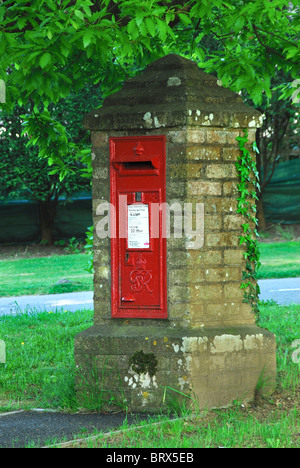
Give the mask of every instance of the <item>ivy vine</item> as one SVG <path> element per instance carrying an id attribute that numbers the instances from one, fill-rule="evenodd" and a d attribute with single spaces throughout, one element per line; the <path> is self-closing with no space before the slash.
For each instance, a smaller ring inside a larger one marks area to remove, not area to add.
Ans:
<path id="1" fill-rule="evenodd" d="M 239 143 L 241 153 L 236 164 L 237 169 L 240 177 L 240 181 L 237 185 L 239 192 L 237 212 L 244 216 L 246 222 L 242 225 L 243 233 L 240 237 L 240 245 L 245 244 L 246 248 L 245 254 L 246 264 L 246 269 L 243 273 L 241 287 L 244 291 L 244 297 L 243 302 L 251 304 L 257 323 L 259 318 L 258 298 L 260 291 L 257 281 L 257 272 L 260 265 L 259 259 L 260 255 L 257 239 L 258 235 L 257 228 L 258 223 L 256 215 L 256 211 L 257 190 L 260 190 L 259 177 L 255 161 L 249 150 L 248 131 L 244 129 L 244 135 L 236 138 Z M 257 153 L 258 149 L 254 141 L 252 148 Z"/>

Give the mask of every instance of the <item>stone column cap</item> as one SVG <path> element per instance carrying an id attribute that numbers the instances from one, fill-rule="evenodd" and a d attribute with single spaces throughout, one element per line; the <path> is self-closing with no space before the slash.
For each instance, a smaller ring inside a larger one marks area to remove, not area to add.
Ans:
<path id="1" fill-rule="evenodd" d="M 262 124 L 262 116 L 260 112 L 243 103 L 241 96 L 224 87 L 216 77 L 202 71 L 195 62 L 175 54 L 169 54 L 151 63 L 142 73 L 127 81 L 121 90 L 111 95 L 105 99 L 102 107 L 92 111 L 84 119 L 85 128 L 95 131 L 121 130 L 122 131 L 138 129 L 154 129 L 184 126 L 241 128 L 259 128 Z"/>

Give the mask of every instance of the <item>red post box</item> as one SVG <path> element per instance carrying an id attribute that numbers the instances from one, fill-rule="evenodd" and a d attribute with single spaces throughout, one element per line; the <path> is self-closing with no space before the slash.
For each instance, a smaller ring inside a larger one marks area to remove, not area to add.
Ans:
<path id="1" fill-rule="evenodd" d="M 111 212 L 111 251 L 112 317 L 119 318 L 167 318 L 166 242 L 162 212 L 162 205 L 166 200 L 166 190 L 165 171 L 166 163 L 165 136 L 143 136 L 141 137 L 110 137 L 110 191 L 111 203 L 115 209 Z"/>

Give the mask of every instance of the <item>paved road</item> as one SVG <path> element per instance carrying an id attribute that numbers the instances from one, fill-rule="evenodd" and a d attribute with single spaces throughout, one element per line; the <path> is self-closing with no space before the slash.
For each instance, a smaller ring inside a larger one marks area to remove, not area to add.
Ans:
<path id="1" fill-rule="evenodd" d="M 93 309 L 93 291 L 88 292 L 83 292 L 38 296 L 27 296 L 0 298 L 0 315 L 15 314 L 19 311 L 57 311 L 74 311 L 80 309 Z M 259 283 L 261 291 L 260 300 L 273 300 L 283 305 L 288 305 L 293 303 L 300 304 L 300 278 L 287 278 L 281 279 L 260 280 Z"/>
<path id="2" fill-rule="evenodd" d="M 260 299 L 266 301 L 272 299 L 282 305 L 300 304 L 300 278 L 286 278 L 282 279 L 273 279 L 263 280 L 259 281 L 260 289 L 261 290 Z"/>
<path id="3" fill-rule="evenodd" d="M 93 291 L 82 292 L 36 296 L 27 296 L 0 298 L 0 315 L 15 314 L 21 311 L 53 311 L 57 310 L 62 311 L 68 310 L 73 312 L 79 309 L 93 309 Z"/>
<path id="4" fill-rule="evenodd" d="M 22 411 L 20 412 L 0 414 L 0 448 L 10 448 L 41 447 L 64 439 L 68 441 L 72 440 L 76 437 L 87 437 L 95 431 L 99 431 L 108 432 L 121 426 L 126 419 L 129 425 L 137 425 L 142 421 L 150 420 L 147 414 L 126 415 L 125 413 L 82 413 L 70 414 L 46 411 Z"/>

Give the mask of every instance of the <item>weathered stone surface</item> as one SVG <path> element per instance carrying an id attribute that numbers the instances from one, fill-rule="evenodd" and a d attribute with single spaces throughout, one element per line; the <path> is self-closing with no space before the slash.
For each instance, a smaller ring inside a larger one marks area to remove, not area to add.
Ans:
<path id="1" fill-rule="evenodd" d="M 248 128 L 250 144 L 254 140 L 256 128 L 261 124 L 260 114 L 242 103 L 241 97 L 222 87 L 215 77 L 205 74 L 193 62 L 175 55 L 170 55 L 153 63 L 142 73 L 125 84 L 122 90 L 106 99 L 102 108 L 92 112 L 85 118 L 85 125 L 92 133 L 93 195 L 95 265 L 94 286 L 94 326 L 77 336 L 75 342 L 76 365 L 82 370 L 76 385 L 79 394 L 95 393 L 109 400 L 113 398 L 132 410 L 160 411 L 166 396 L 177 399 L 185 393 L 195 401 L 200 408 L 226 406 L 235 400 L 246 401 L 254 397 L 256 385 L 265 368 L 266 378 L 275 376 L 275 336 L 256 326 L 250 304 L 244 303 L 243 291 L 240 287 L 246 264 L 244 245 L 240 245 L 244 218 L 236 213 L 238 193 L 238 175 L 235 164 L 241 154 L 236 137 L 243 135 L 243 129 Z M 109 162 L 109 137 L 165 135 L 166 139 L 166 186 L 167 202 L 170 207 L 170 236 L 167 240 L 168 319 L 111 319 L 110 239 L 98 237 L 105 215 L 103 202 L 109 202 L 110 185 Z M 177 205 L 183 207 L 185 203 L 202 205 L 202 239 L 194 239 L 192 233 L 181 232 L 182 220 L 175 217 L 174 211 Z M 130 363 L 134 357 L 145 355 L 158 361 L 154 374 L 136 372 Z"/>
<path id="2" fill-rule="evenodd" d="M 266 384 L 263 390 L 266 394 L 271 391 L 275 383 L 275 375 L 272 371 L 275 366 L 275 345 L 272 334 L 265 330 L 252 326 L 236 326 L 220 328 L 168 329 L 157 328 L 153 326 L 143 327 L 126 326 L 122 327 L 105 327 L 96 326 L 77 335 L 75 343 L 75 352 L 77 356 L 77 366 L 83 368 L 84 376 L 77 378 L 77 390 L 79 395 L 86 392 L 87 387 L 93 385 L 93 376 L 90 371 L 94 368 L 94 373 L 102 377 L 102 387 L 114 398 L 122 396 L 122 404 L 130 410 L 138 411 L 145 410 L 151 412 L 165 410 L 167 401 L 164 397 L 167 392 L 169 398 L 185 400 L 186 404 L 191 404 L 202 409 L 225 406 L 236 400 L 247 401 L 253 400 L 259 378 L 263 376 Z M 143 353 L 155 359 L 154 374 L 145 371 L 138 373 L 130 366 L 131 358 L 138 353 Z M 264 374 L 265 364 L 268 364 L 267 369 Z M 95 360 L 91 366 L 91 358 Z"/>
<path id="3" fill-rule="evenodd" d="M 171 54 L 154 62 L 141 74 L 126 82 L 122 90 L 106 98 L 102 108 L 92 112 L 85 118 L 85 127 L 97 132 L 102 131 L 123 130 L 132 131 L 136 129 L 150 130 L 184 126 L 225 127 L 233 128 L 260 127 L 260 114 L 244 104 L 240 96 L 222 87 L 216 78 L 201 71 L 195 62 L 186 59 L 177 55 Z M 226 143 L 226 136 L 222 137 L 222 130 L 214 130 L 214 138 L 216 142 Z"/>

